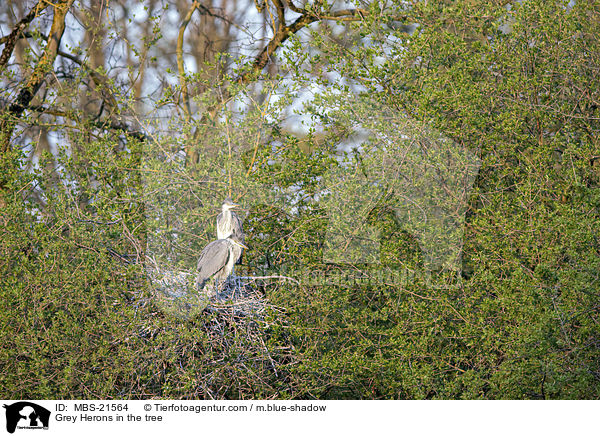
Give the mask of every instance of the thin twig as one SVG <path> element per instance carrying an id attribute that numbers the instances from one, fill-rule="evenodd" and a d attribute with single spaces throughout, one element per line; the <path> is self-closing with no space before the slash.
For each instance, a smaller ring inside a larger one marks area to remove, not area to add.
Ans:
<path id="1" fill-rule="evenodd" d="M 272 275 L 268 276 L 261 276 L 241 277 L 238 278 L 242 279 L 249 280 L 253 281 L 261 279 L 284 279 L 292 281 L 299 285 L 301 285 L 299 281 L 293 278 L 285 276 L 275 275 Z"/>

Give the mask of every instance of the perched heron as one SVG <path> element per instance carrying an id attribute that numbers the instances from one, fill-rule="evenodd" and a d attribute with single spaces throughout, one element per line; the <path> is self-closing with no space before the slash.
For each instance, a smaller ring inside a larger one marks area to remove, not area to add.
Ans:
<path id="1" fill-rule="evenodd" d="M 219 239 L 208 244 L 202 251 L 198 259 L 196 283 L 199 291 L 207 287 L 209 297 L 216 295 L 216 290 L 222 288 L 226 280 L 232 273 L 234 264 L 240 257 L 243 248 L 247 248 L 236 236 L 231 235 L 224 239 Z M 213 286 L 212 279 L 217 281 L 216 287 Z"/>
<path id="2" fill-rule="evenodd" d="M 232 236 L 243 244 L 245 241 L 245 235 L 243 231 L 241 220 L 237 214 L 230 209 L 240 206 L 234 202 L 228 197 L 222 204 L 222 211 L 217 217 L 217 239 L 222 240 Z M 238 258 L 239 261 L 243 252 L 243 249 Z"/>
<path id="3" fill-rule="evenodd" d="M 238 241 L 243 243 L 245 238 L 242 227 L 241 221 L 237 214 L 230 210 L 239 206 L 228 197 L 222 204 L 222 212 L 217 217 L 217 239 L 225 239 L 232 235 L 236 237 Z"/>

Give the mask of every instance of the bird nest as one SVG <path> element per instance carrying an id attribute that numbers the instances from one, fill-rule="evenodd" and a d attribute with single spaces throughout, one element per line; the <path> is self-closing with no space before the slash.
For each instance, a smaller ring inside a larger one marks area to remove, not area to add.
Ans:
<path id="1" fill-rule="evenodd" d="M 253 285 L 253 278 L 247 277 L 230 276 L 222 286 L 214 292 L 209 292 L 205 289 L 199 290 L 196 285 L 195 274 L 185 271 L 175 271 L 160 269 L 155 264 L 145 270 L 152 285 L 152 294 L 156 303 L 165 314 L 184 319 L 190 319 L 205 312 L 216 313 L 238 317 L 261 317 L 269 305 L 266 298 Z"/>
<path id="2" fill-rule="evenodd" d="M 236 276 L 230 276 L 226 282 L 224 288 L 216 293 L 214 297 L 209 299 L 208 304 L 205 310 L 212 312 L 227 313 L 236 316 L 263 315 L 268 305 L 267 300 L 262 293 L 252 286 L 248 280 L 244 278 Z"/>

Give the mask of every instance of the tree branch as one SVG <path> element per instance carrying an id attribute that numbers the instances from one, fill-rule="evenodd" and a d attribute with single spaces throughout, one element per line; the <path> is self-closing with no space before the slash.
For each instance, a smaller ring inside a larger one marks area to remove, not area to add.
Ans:
<path id="1" fill-rule="evenodd" d="M 21 38 L 24 30 L 29 24 L 34 19 L 49 5 L 45 0 L 39 0 L 36 4 L 23 19 L 19 21 L 13 30 L 8 36 L 4 37 L 0 40 L 0 43 L 6 44 L 0 56 L 0 69 L 6 65 L 12 54 L 17 41 Z"/>
<path id="2" fill-rule="evenodd" d="M 118 110 L 118 104 L 113 94 L 109 89 L 109 82 L 107 78 L 92 68 L 86 63 L 73 55 L 59 50 L 57 53 L 60 56 L 68 59 L 85 69 L 88 73 L 98 88 L 102 90 L 101 94 L 104 102 L 105 100 L 113 109 Z"/>
<path id="3" fill-rule="evenodd" d="M 33 37 L 33 34 L 29 32 L 24 31 L 18 35 L 17 40 L 20 39 L 29 38 Z M 11 35 L 9 33 L 9 35 L 2 37 L 0 37 L 0 45 L 2 45 L 9 41 L 11 39 Z"/>
<path id="4" fill-rule="evenodd" d="M 305 13 L 305 9 L 301 9 L 294 5 L 293 1 L 291 0 L 284 0 L 287 5 L 291 11 L 302 14 Z"/>
<path id="5" fill-rule="evenodd" d="M 366 15 L 366 11 L 359 9 L 346 9 L 332 12 L 326 15 L 322 15 L 308 10 L 302 10 L 302 15 L 296 19 L 293 23 L 288 26 L 281 22 L 279 29 L 269 42 L 255 58 L 250 69 L 241 74 L 234 82 L 245 84 L 249 82 L 266 66 L 272 55 L 289 37 L 316 21 L 327 20 L 357 20 L 361 19 Z M 274 0 L 277 7 L 283 6 L 280 0 Z"/>
<path id="6" fill-rule="evenodd" d="M 332 12 L 327 15 L 319 15 L 319 20 L 331 20 L 354 21 L 363 20 L 367 13 L 365 10 L 358 8 L 356 9 L 347 9 L 335 11 Z"/>
<path id="7" fill-rule="evenodd" d="M 285 9 L 282 0 L 273 0 L 274 5 L 275 5 L 277 10 L 278 26 L 278 31 L 282 31 L 284 28 L 286 24 L 285 23 Z"/>
<path id="8" fill-rule="evenodd" d="M 273 0 L 277 10 L 279 25 L 272 38 L 268 43 L 255 57 L 249 64 L 247 68 L 233 80 L 233 83 L 242 84 L 247 84 L 255 79 L 268 63 L 272 56 L 283 44 L 290 37 L 302 29 L 317 21 L 326 20 L 359 20 L 365 17 L 367 13 L 364 9 L 346 9 L 330 12 L 326 15 L 304 9 L 300 9 L 293 5 L 290 0 Z M 231 96 L 225 89 L 220 101 L 216 103 L 203 114 L 201 123 L 214 118 L 221 108 L 230 100 Z M 302 14 L 289 26 L 285 24 L 285 8 L 283 1 L 293 11 Z M 186 163 L 196 163 L 198 158 L 198 152 L 190 153 L 189 146 L 185 153 L 188 157 Z M 196 138 L 200 130 L 198 129 L 194 135 Z M 256 7 L 260 9 L 258 3 Z"/>
<path id="9" fill-rule="evenodd" d="M 182 97 L 183 101 L 183 108 L 187 119 L 191 117 L 190 111 L 189 96 L 187 86 L 187 81 L 185 76 L 185 72 L 183 56 L 184 33 L 196 9 L 200 6 L 198 2 L 194 0 L 183 21 L 180 26 L 177 41 L 176 49 L 177 63 Z"/>
<path id="10" fill-rule="evenodd" d="M 141 130 L 134 129 L 122 120 L 107 120 L 88 119 L 83 121 L 66 111 L 58 109 L 54 109 L 39 105 L 32 105 L 27 109 L 43 114 L 51 115 L 55 117 L 60 117 L 71 120 L 79 124 L 83 123 L 99 130 L 112 130 L 121 132 L 126 135 L 144 142 L 148 140 L 148 136 Z"/>
<path id="11" fill-rule="evenodd" d="M 10 143 L 14 129 L 18 120 L 27 108 L 42 85 L 45 79 L 46 74 L 52 69 L 60 44 L 65 28 L 65 17 L 74 0 L 65 0 L 61 1 L 57 1 L 54 7 L 54 11 L 53 20 L 48 40 L 43 54 L 30 77 L 28 78 L 26 83 L 20 91 L 14 103 L 10 105 L 7 111 L 4 111 L 0 120 L 0 144 L 1 152 L 6 153 L 10 148 Z M 39 2 L 34 9 L 41 7 Z M 33 12 L 32 20 L 36 12 Z M 28 16 L 32 14 L 31 11 Z"/>

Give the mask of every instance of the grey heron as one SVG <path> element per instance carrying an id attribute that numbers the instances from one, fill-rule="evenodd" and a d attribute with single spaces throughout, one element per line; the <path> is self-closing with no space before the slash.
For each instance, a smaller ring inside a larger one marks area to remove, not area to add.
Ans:
<path id="1" fill-rule="evenodd" d="M 202 290 L 207 287 L 209 297 L 216 295 L 217 290 L 223 287 L 225 281 L 232 273 L 234 264 L 240 257 L 243 248 L 248 248 L 234 236 L 232 235 L 226 238 L 217 240 L 210 243 L 203 249 L 199 257 L 197 265 L 197 270 L 196 283 L 198 290 Z M 217 283 L 216 288 L 212 282 L 214 279 Z"/>
<path id="2" fill-rule="evenodd" d="M 237 214 L 230 209 L 240 206 L 234 202 L 229 197 L 222 203 L 222 211 L 217 217 L 217 239 L 225 239 L 232 235 L 237 238 L 238 241 L 244 243 L 245 237 L 243 232 L 241 220 Z"/>
<path id="3" fill-rule="evenodd" d="M 233 202 L 231 198 L 226 198 L 222 205 L 222 211 L 217 217 L 216 223 L 217 231 L 217 240 L 225 239 L 231 236 L 235 237 L 242 245 L 245 241 L 245 235 L 242 227 L 242 223 L 238 215 L 230 209 L 238 207 L 239 205 Z M 241 252 L 238 259 L 238 261 L 241 257 Z"/>

